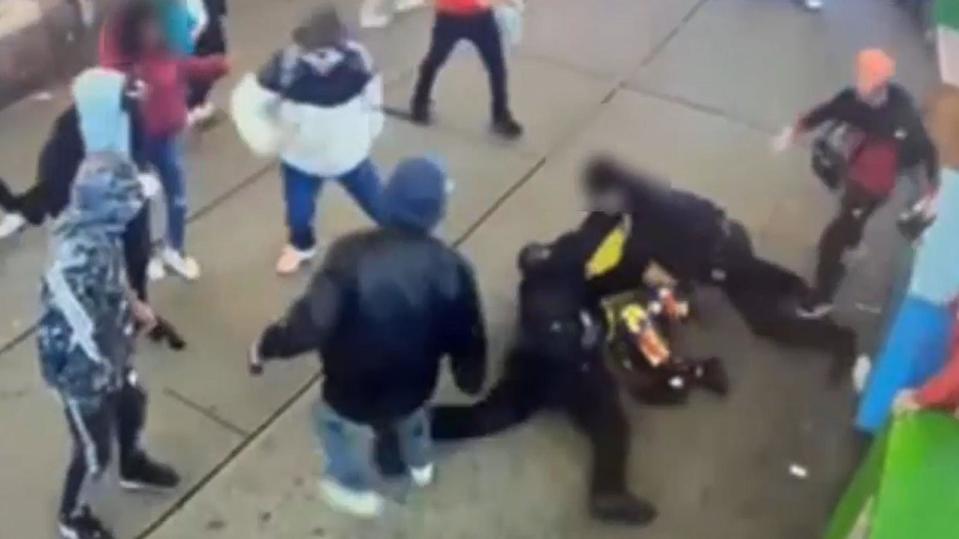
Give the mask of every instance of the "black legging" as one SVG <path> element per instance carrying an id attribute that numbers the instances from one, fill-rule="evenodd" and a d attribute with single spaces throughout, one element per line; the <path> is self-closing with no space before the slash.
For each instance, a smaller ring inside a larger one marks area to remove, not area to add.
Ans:
<path id="1" fill-rule="evenodd" d="M 626 492 L 627 458 L 629 454 L 629 428 L 619 399 L 617 386 L 611 375 L 597 358 L 584 371 L 574 358 L 562 358 L 567 363 L 555 362 L 539 356 L 538 352 L 517 350 L 508 359 L 506 374 L 485 398 L 476 404 L 465 406 L 439 406 L 433 410 L 432 433 L 435 440 L 456 440 L 491 435 L 523 422 L 541 410 L 549 408 L 563 411 L 578 429 L 589 438 L 593 454 L 591 493 L 596 494 L 617 494 Z"/>
<path id="2" fill-rule="evenodd" d="M 507 87 L 507 72 L 500 33 L 492 11 L 487 10 L 474 15 L 460 15 L 437 13 L 432 33 L 430 48 L 420 68 L 419 78 L 415 88 L 413 100 L 414 108 L 428 108 L 433 86 L 438 72 L 448 59 L 456 44 L 461 40 L 467 40 L 475 45 L 487 70 L 492 97 L 492 112 L 494 119 L 503 119 L 509 115 Z"/>
<path id="3" fill-rule="evenodd" d="M 75 513 L 85 502 L 82 498 L 83 490 L 88 483 L 98 481 L 111 459 L 111 451 L 115 438 L 119 449 L 121 476 L 142 454 L 138 444 L 141 432 L 145 423 L 147 398 L 141 387 L 128 375 L 121 389 L 107 396 L 95 408 L 64 397 L 64 403 L 66 416 L 73 443 L 72 457 L 67 470 L 60 506 L 61 516 L 67 517 Z"/>
<path id="4" fill-rule="evenodd" d="M 730 231 L 724 245 L 719 249 L 718 264 L 713 269 L 725 273 L 717 280 L 710 270 L 712 282 L 720 288 L 743 318 L 754 334 L 791 346 L 821 350 L 840 355 L 854 355 L 855 335 L 851 330 L 837 324 L 830 319 L 806 319 L 796 316 L 792 303 L 809 295 L 810 289 L 803 279 L 792 271 L 756 256 L 747 232 L 740 223 L 730 223 Z"/>
<path id="5" fill-rule="evenodd" d="M 837 291 L 846 272 L 842 257 L 846 251 L 859 245 L 862 240 L 865 227 L 869 219 L 882 204 L 882 200 L 868 193 L 850 182 L 847 186 L 837 215 L 824 230 L 818 244 L 818 258 L 816 272 L 816 281 L 812 297 L 816 301 L 831 302 Z"/>

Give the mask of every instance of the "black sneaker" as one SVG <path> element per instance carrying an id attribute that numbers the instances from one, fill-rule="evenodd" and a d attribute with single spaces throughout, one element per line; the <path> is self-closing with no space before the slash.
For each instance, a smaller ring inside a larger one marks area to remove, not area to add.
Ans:
<path id="1" fill-rule="evenodd" d="M 523 133 L 523 127 L 510 115 L 506 115 L 495 118 L 492 125 L 493 132 L 500 136 L 509 139 L 519 138 Z"/>
<path id="2" fill-rule="evenodd" d="M 726 396 L 729 391 L 729 379 L 728 374 L 721 359 L 717 357 L 712 357 L 704 360 L 693 367 L 693 371 L 696 381 L 704 388 L 720 396 Z"/>
<path id="3" fill-rule="evenodd" d="M 88 506 L 84 506 L 75 514 L 68 517 L 61 517 L 58 526 L 59 530 L 59 534 L 62 539 L 113 539 L 114 535 L 93 515 Z"/>
<path id="4" fill-rule="evenodd" d="M 415 124 L 423 126 L 428 126 L 432 124 L 433 120 L 430 108 L 428 105 L 419 105 L 415 104 L 411 107 L 410 120 Z"/>
<path id="5" fill-rule="evenodd" d="M 616 524 L 639 526 L 645 525 L 653 521 L 657 517 L 657 512 L 653 505 L 627 492 L 620 493 L 594 494 L 590 501 L 590 509 L 593 517 L 599 520 Z"/>
<path id="6" fill-rule="evenodd" d="M 140 453 L 130 459 L 126 464 L 121 466 L 120 477 L 120 486 L 125 489 L 134 491 L 145 490 L 167 490 L 175 488 L 180 482 L 179 475 L 169 466 L 155 462 L 144 454 Z"/>

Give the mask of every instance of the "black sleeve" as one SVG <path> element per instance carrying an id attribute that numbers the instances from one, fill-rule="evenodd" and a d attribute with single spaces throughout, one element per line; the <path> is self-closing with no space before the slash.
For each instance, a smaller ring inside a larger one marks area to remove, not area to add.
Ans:
<path id="1" fill-rule="evenodd" d="M 41 196 L 35 202 L 37 206 L 41 206 L 47 216 L 56 217 L 64 210 L 69 200 L 74 179 L 85 154 L 85 149 L 79 129 L 79 121 L 75 108 L 71 107 L 58 118 L 50 136 L 40 154 L 37 184 L 43 186 L 40 190 Z"/>
<path id="2" fill-rule="evenodd" d="M 130 113 L 130 146 L 131 158 L 139 171 L 143 171 L 147 170 L 148 166 L 144 140 L 142 115 L 138 107 L 134 107 Z"/>
<path id="3" fill-rule="evenodd" d="M 839 93 L 831 100 L 816 107 L 801 117 L 798 123 L 798 129 L 803 132 L 813 130 L 817 128 L 827 121 L 832 121 L 838 119 L 841 110 L 847 106 L 850 98 L 855 99 L 855 97 L 851 90 L 847 89 Z"/>
<path id="4" fill-rule="evenodd" d="M 268 327 L 261 336 L 259 350 L 262 360 L 277 359 L 287 359 L 311 351 L 316 351 L 335 328 L 338 321 L 341 301 L 341 291 L 334 281 L 327 273 L 321 272 L 314 279 L 307 293 L 293 304 L 284 318 Z"/>
<path id="5" fill-rule="evenodd" d="M 450 355 L 452 371 L 456 385 L 465 393 L 476 394 L 481 390 L 485 379 L 487 346 L 485 326 L 477 286 L 472 270 L 465 261 L 460 260 L 457 268 L 459 285 L 458 293 L 451 303 L 451 311 L 443 324 L 446 344 L 446 352 Z"/>

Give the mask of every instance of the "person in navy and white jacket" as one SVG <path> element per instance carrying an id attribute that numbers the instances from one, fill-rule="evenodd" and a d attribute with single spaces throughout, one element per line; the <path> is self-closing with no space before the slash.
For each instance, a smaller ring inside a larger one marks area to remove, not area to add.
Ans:
<path id="1" fill-rule="evenodd" d="M 371 219 L 379 221 L 380 176 L 369 155 L 373 142 L 382 131 L 384 120 L 382 110 L 382 80 L 373 70 L 371 58 L 362 45 L 350 39 L 334 9 L 326 8 L 318 11 L 293 32 L 293 44 L 276 53 L 258 74 L 248 74 L 235 89 L 232 98 L 232 116 L 241 136 L 254 152 L 263 156 L 280 156 L 290 241 L 277 262 L 276 271 L 282 275 L 293 274 L 316 254 L 316 240 L 313 228 L 317 197 L 326 180 L 335 179 L 347 190 Z"/>

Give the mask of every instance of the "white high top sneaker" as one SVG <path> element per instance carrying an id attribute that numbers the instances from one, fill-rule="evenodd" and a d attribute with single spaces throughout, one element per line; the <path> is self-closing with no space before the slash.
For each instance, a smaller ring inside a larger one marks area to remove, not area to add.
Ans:
<path id="1" fill-rule="evenodd" d="M 319 484 L 320 490 L 327 502 L 333 509 L 362 518 L 375 518 L 383 512 L 384 501 L 381 495 L 374 491 L 355 491 L 347 488 L 332 478 L 323 478 Z"/>

